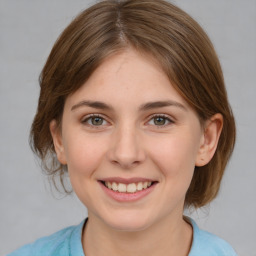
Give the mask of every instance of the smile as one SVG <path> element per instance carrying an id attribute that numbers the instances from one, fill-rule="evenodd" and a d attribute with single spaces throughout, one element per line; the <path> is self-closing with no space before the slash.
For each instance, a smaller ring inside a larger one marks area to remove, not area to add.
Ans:
<path id="1" fill-rule="evenodd" d="M 103 182 L 104 186 L 111 190 L 122 193 L 136 193 L 136 192 L 144 190 L 148 188 L 153 184 L 151 181 L 147 181 L 135 183 L 131 183 L 127 184 L 114 182 L 109 181 Z"/>
<path id="2" fill-rule="evenodd" d="M 129 178 L 127 179 L 119 177 L 111 177 L 99 180 L 98 181 L 102 189 L 108 197 L 109 197 L 116 201 L 121 202 L 133 202 L 139 200 L 140 200 L 150 194 L 154 191 L 156 186 L 159 182 L 154 180 L 146 179 L 148 178 L 137 177 Z"/>

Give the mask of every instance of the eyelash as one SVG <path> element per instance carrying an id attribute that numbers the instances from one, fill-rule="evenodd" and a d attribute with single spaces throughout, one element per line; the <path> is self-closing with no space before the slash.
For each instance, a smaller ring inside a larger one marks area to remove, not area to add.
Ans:
<path id="1" fill-rule="evenodd" d="M 162 118 L 165 122 L 163 125 L 159 125 L 153 124 L 153 126 L 156 126 L 158 128 L 163 128 L 169 125 L 174 123 L 174 122 L 168 115 L 162 114 L 157 114 L 150 116 L 148 123 L 152 120 L 153 120 L 157 118 Z M 166 124 L 166 120 L 169 123 L 167 124 Z"/>
<path id="2" fill-rule="evenodd" d="M 96 125 L 92 124 L 92 118 L 98 118 L 102 120 L 102 122 L 108 122 L 104 116 L 97 114 L 92 114 L 87 116 L 82 119 L 81 123 L 86 125 L 92 128 L 97 129 L 103 126 L 104 126 L 104 124 Z M 157 114 L 150 116 L 147 122 L 148 124 L 150 121 L 154 121 L 154 119 L 158 118 L 162 118 L 164 122 L 164 124 L 162 125 L 156 125 L 155 123 L 150 125 L 150 126 L 154 126 L 158 128 L 163 128 L 169 125 L 174 123 L 174 121 L 168 116 L 164 114 Z M 89 123 L 89 120 L 91 120 L 91 123 Z M 168 122 L 168 124 L 165 123 Z"/>
<path id="3" fill-rule="evenodd" d="M 97 114 L 92 114 L 90 115 L 89 115 L 83 118 L 81 122 L 83 124 L 90 126 L 92 128 L 96 128 L 96 129 L 101 127 L 102 126 L 104 125 L 94 125 L 89 123 L 88 121 L 91 120 L 92 123 L 92 118 L 98 118 L 103 120 L 103 122 L 107 122 L 105 117 L 101 115 Z"/>

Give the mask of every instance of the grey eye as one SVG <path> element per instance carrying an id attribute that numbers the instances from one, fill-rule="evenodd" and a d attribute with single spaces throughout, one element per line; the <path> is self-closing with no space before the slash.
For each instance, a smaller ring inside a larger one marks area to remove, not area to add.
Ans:
<path id="1" fill-rule="evenodd" d="M 160 127 L 162 126 L 164 127 L 172 123 L 174 123 L 170 118 L 165 116 L 160 115 L 156 115 L 154 116 L 149 120 L 148 124 L 152 126 L 156 126 Z"/>
<path id="2" fill-rule="evenodd" d="M 99 117 L 91 117 L 90 120 L 92 121 L 88 122 L 92 124 L 90 125 L 98 126 L 103 124 L 104 120 L 103 118 Z"/>
<path id="3" fill-rule="evenodd" d="M 153 120 L 155 125 L 165 125 L 167 120 L 165 117 L 154 117 Z"/>
<path id="4" fill-rule="evenodd" d="M 94 125 L 94 127 L 98 126 L 102 126 L 107 125 L 107 122 L 103 117 L 99 116 L 95 116 L 97 115 L 93 116 L 93 115 L 91 116 L 90 116 L 81 121 L 84 125 L 88 125 L 93 127 Z"/>

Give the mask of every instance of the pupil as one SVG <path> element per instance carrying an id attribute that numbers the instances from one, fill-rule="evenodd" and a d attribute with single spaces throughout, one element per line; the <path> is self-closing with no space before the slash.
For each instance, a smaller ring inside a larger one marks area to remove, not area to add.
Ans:
<path id="1" fill-rule="evenodd" d="M 92 117 L 92 121 L 93 125 L 101 125 L 103 123 L 103 119 L 98 117 L 94 117 L 93 119 Z"/>
<path id="2" fill-rule="evenodd" d="M 162 117 L 156 117 L 154 120 L 155 125 L 164 125 L 165 123 L 165 119 Z"/>

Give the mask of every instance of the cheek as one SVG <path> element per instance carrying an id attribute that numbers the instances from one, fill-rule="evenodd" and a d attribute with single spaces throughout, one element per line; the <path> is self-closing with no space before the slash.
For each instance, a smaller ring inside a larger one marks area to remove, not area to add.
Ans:
<path id="1" fill-rule="evenodd" d="M 189 136 L 184 135 L 182 136 L 174 135 L 176 136 L 171 136 L 159 141 L 156 143 L 154 143 L 154 147 L 152 147 L 151 156 L 154 161 L 161 170 L 164 176 L 172 178 L 175 177 L 179 177 L 183 178 L 188 177 L 189 180 L 192 177 L 194 169 L 197 152 L 197 144 L 195 140 Z"/>
<path id="2" fill-rule="evenodd" d="M 68 170 L 70 181 L 74 191 L 83 204 L 89 207 L 95 195 L 94 196 L 95 179 L 94 174 L 98 168 L 104 156 L 104 150 L 102 141 L 98 145 L 99 141 L 97 139 L 93 139 L 88 137 L 80 136 L 78 137 L 74 136 L 71 138 L 70 136 L 66 144 L 65 151 L 67 159 Z"/>
<path id="3" fill-rule="evenodd" d="M 86 136 L 84 137 L 80 136 L 78 139 L 76 136 L 71 136 L 68 140 L 66 144 L 65 150 L 67 161 L 68 169 L 70 174 L 70 178 L 76 176 L 79 178 L 82 176 L 91 176 L 97 168 L 100 163 L 102 158 L 104 154 L 104 150 L 103 146 L 98 146 L 102 144 L 97 144 L 97 140 L 93 140 L 92 138 Z"/>

